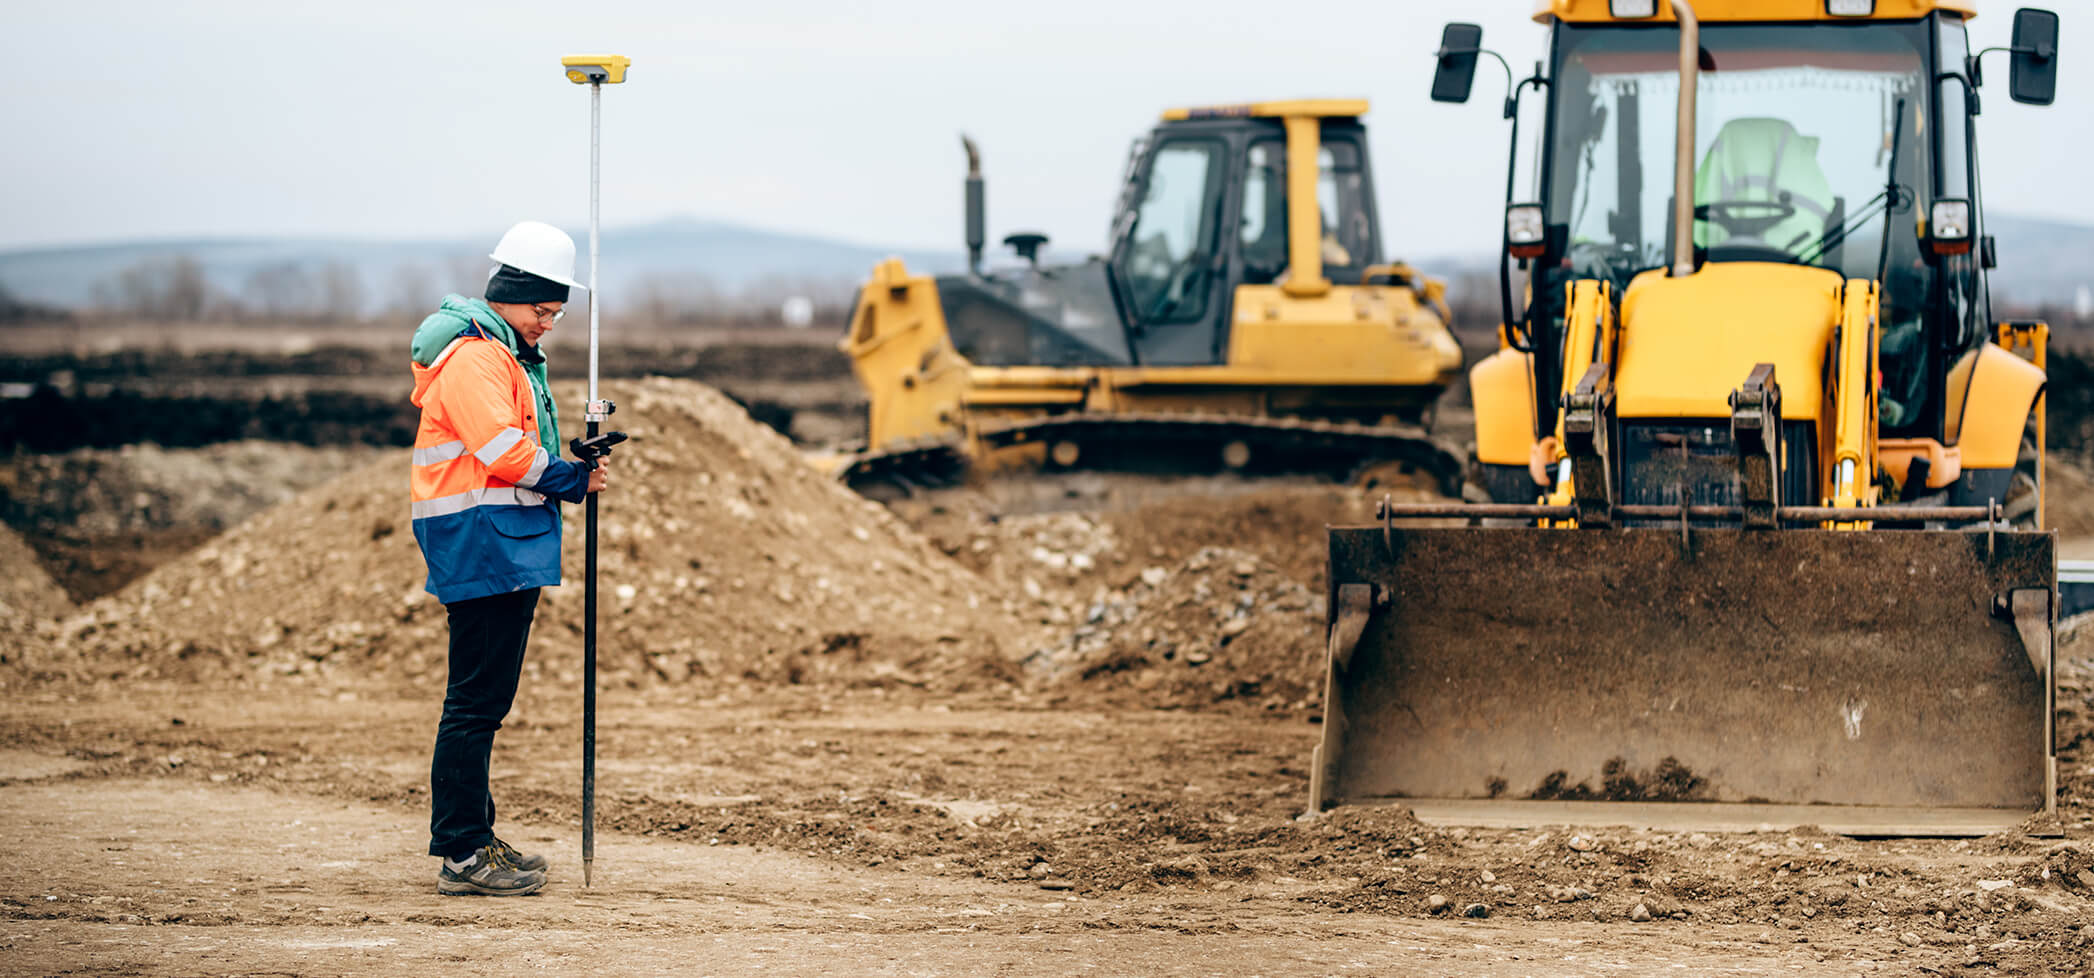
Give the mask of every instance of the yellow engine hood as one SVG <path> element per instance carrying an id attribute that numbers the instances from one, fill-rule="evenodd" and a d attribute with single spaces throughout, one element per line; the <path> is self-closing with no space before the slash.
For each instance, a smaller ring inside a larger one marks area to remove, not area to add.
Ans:
<path id="1" fill-rule="evenodd" d="M 1828 269 L 1772 263 L 1710 263 L 1691 276 L 1675 279 L 1659 269 L 1641 274 L 1631 283 L 1623 299 L 1615 378 L 1617 413 L 1623 418 L 1712 418 L 1729 416 L 1728 396 L 1758 363 L 1772 363 L 1782 392 L 1783 418 L 1817 420 L 1824 411 L 1824 364 L 1840 314 L 1841 275 Z"/>

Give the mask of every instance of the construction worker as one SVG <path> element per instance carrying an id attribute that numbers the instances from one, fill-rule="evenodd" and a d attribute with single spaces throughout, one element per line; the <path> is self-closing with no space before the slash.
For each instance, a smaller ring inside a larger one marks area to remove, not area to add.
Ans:
<path id="1" fill-rule="evenodd" d="M 1820 138 L 1801 134 L 1789 120 L 1749 116 L 1724 122 L 1696 173 L 1696 205 L 1717 207 L 1695 225 L 1696 243 L 1705 247 L 1752 244 L 1793 255 L 1805 252 L 1810 244 L 1828 234 L 1837 199 L 1819 160 Z"/>
<path id="2" fill-rule="evenodd" d="M 437 887 L 440 894 L 526 895 L 544 886 L 547 864 L 542 856 L 523 854 L 496 837 L 488 768 L 493 738 L 512 705 L 540 588 L 560 584 L 561 521 L 555 500 L 573 503 L 608 486 L 607 467 L 590 468 L 561 458 L 557 409 L 548 389 L 541 339 L 560 321 L 573 281 L 575 246 L 567 234 L 547 224 L 526 221 L 508 230 L 490 256 L 498 264 L 487 282 L 484 301 L 449 294 L 416 331 L 412 343 L 415 404 L 421 409 L 411 476 L 413 527 L 428 568 L 426 587 L 445 606 L 449 625 L 449 679 L 431 761 L 431 855 L 443 857 Z"/>

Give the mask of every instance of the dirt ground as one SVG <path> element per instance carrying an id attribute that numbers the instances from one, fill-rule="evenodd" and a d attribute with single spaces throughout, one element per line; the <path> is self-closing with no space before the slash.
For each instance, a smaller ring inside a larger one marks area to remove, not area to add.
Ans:
<path id="1" fill-rule="evenodd" d="M 2060 645 L 2061 838 L 2012 833 L 1972 840 L 1854 840 L 1807 829 L 1737 833 L 1427 827 L 1396 806 L 1303 812 L 1320 708 L 1321 526 L 1364 517 L 1372 501 L 1345 489 L 1214 484 L 1183 493 L 1124 481 L 1067 491 L 956 491 L 881 509 L 811 474 L 789 442 L 690 381 L 648 381 L 614 391 L 634 443 L 615 457 L 620 485 L 605 505 L 597 888 L 579 886 L 579 588 L 563 587 L 542 605 L 523 694 L 496 747 L 496 795 L 510 840 L 554 858 L 554 884 L 526 901 L 437 898 L 425 845 L 427 758 L 442 681 L 442 610 L 424 597 L 396 458 L 305 490 L 112 594 L 75 609 L 16 557 L 0 648 L 0 972 L 42 974 L 333 974 L 570 972 L 712 974 L 1588 975 L 1593 974 L 2094 974 L 2094 635 L 2075 629 Z M 570 580 L 579 576 L 579 518 L 568 521 Z"/>
<path id="2" fill-rule="evenodd" d="M 304 688 L 266 695 L 174 684 L 12 694 L 0 759 L 0 838 L 10 869 L 0 887 L 0 947 L 16 973 L 351 974 L 422 972 L 426 961 L 468 974 L 600 966 L 612 973 L 819 974 L 1386 974 L 1490 975 L 1687 972 L 1701 974 L 2078 974 L 2091 966 L 2087 831 L 2060 840 L 1856 841 L 1807 831 L 1713 836 L 1614 830 L 1431 830 L 1393 807 L 1301 816 L 1312 724 L 1241 711 L 1067 710 L 1017 698 L 817 691 L 695 702 L 660 691 L 604 695 L 596 889 L 578 885 L 578 691 L 540 682 L 510 720 L 496 755 L 497 795 L 513 840 L 555 858 L 554 884 L 533 900 L 495 902 L 435 897 L 423 846 L 426 746 L 435 717 L 434 691 Z"/>
<path id="3" fill-rule="evenodd" d="M 594 973 L 625 975 L 1255 975 L 1364 973 L 1406 975 L 1593 974 L 1690 962 L 1698 975 L 1769 975 L 1816 967 L 1820 954 L 1804 944 L 1768 941 L 1750 928 L 1714 926 L 1687 936 L 1653 925 L 1565 924 L 1544 935 L 1516 923 L 1339 914 L 1294 904 L 1284 893 L 1186 893 L 1166 904 L 847 866 L 791 854 L 608 834 L 598 837 L 596 886 L 588 891 L 563 880 L 535 898 L 493 906 L 410 891 L 400 882 L 426 868 L 406 852 L 418 841 L 414 828 L 385 808 L 262 791 L 109 780 L 0 791 L 0 838 L 31 857 L 17 864 L 21 871 L 67 883 L 9 892 L 0 938 L 10 973 L 288 975 Z M 550 829 L 523 840 L 573 860 L 574 832 Z M 128 813 L 121 826 L 101 823 L 116 806 Z M 257 842 L 283 863 L 257 863 Z"/>

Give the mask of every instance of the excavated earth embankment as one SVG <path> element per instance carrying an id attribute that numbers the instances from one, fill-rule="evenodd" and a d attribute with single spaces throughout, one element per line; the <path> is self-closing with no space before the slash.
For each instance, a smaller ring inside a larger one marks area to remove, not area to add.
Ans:
<path id="1" fill-rule="evenodd" d="M 889 513 L 808 469 L 790 443 L 713 389 L 691 382 L 658 379 L 605 386 L 620 406 L 617 424 L 633 438 L 613 456 L 614 488 L 602 507 L 599 550 L 601 667 L 612 683 L 797 683 L 817 680 L 962 688 L 1006 675 L 1003 613 L 990 590 Z M 423 590 L 424 568 L 407 512 L 405 452 L 356 469 L 253 518 L 127 587 L 61 620 L 45 622 L 21 663 L 34 672 L 83 677 L 322 676 L 337 681 L 421 680 L 444 669 L 444 609 Z M 584 526 L 581 507 L 566 507 L 565 586 L 545 591 L 528 661 L 535 671 L 571 676 L 579 666 Z"/>

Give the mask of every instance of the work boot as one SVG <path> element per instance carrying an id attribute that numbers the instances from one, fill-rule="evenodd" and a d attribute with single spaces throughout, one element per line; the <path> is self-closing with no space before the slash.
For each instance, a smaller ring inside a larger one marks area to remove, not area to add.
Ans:
<path id="1" fill-rule="evenodd" d="M 473 852 L 466 860 L 456 861 L 445 858 L 439 873 L 438 892 L 444 895 L 522 896 L 537 892 L 546 882 L 542 872 L 519 869 L 508 857 L 506 849 L 491 843 Z"/>
<path id="2" fill-rule="evenodd" d="M 548 870 L 549 864 L 546 858 L 538 854 L 525 854 L 497 837 L 489 844 L 493 847 L 502 850 L 510 862 L 520 870 L 544 873 Z"/>

